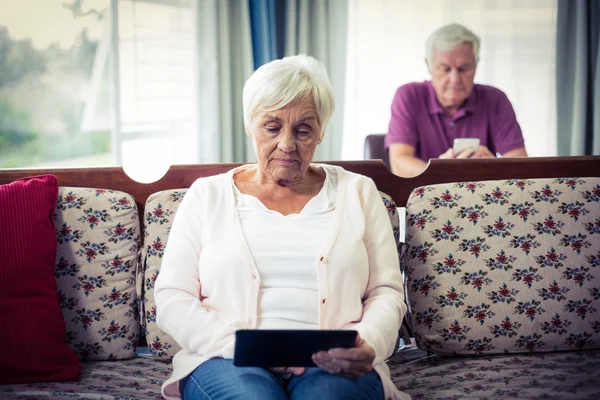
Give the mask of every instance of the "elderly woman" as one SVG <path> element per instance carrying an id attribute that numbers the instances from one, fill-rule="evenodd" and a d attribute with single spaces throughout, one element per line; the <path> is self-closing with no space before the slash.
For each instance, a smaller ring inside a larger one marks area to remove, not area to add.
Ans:
<path id="1" fill-rule="evenodd" d="M 406 309 L 396 247 L 385 207 L 372 180 L 339 167 L 311 163 L 317 145 L 321 142 L 334 109 L 334 100 L 326 70 L 319 62 L 309 56 L 294 56 L 271 62 L 260 67 L 245 84 L 243 98 L 246 133 L 253 140 L 258 163 L 236 168 L 222 175 L 199 179 L 190 187 L 175 217 L 155 290 L 158 326 L 175 339 L 182 349 L 173 359 L 173 375 L 163 384 L 163 395 L 169 399 L 387 399 L 401 396 L 391 381 L 385 360 L 393 352 L 398 330 Z M 317 353 L 311 358 L 318 367 L 308 368 L 296 367 L 269 369 L 233 366 L 235 332 L 239 329 L 331 329 L 356 330 L 359 334 L 354 348 L 337 348 Z"/>

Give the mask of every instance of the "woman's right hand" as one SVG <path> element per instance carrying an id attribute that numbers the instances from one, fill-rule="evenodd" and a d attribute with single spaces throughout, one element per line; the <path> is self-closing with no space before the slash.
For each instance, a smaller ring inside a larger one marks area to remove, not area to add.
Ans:
<path id="1" fill-rule="evenodd" d="M 276 367 L 274 368 L 270 368 L 271 371 L 278 374 L 283 374 L 290 373 L 297 376 L 300 375 L 304 374 L 306 368 L 302 367 Z"/>
<path id="2" fill-rule="evenodd" d="M 359 378 L 363 376 L 367 373 L 373 370 L 373 363 L 376 356 L 374 349 L 357 335 L 355 347 L 351 348 L 335 348 L 328 351 L 323 351 L 313 354 L 312 358 L 316 365 L 322 369 L 332 374 L 344 376 L 350 378 Z"/>

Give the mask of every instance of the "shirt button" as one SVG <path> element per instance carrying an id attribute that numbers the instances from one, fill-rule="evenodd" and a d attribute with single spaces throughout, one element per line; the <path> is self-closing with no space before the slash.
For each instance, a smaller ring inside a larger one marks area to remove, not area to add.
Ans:
<path id="1" fill-rule="evenodd" d="M 252 319 L 248 319 L 248 323 L 247 321 L 248 327 L 252 327 Z"/>
<path id="2" fill-rule="evenodd" d="M 322 304 L 325 304 L 326 303 L 326 299 L 324 299 L 326 298 L 322 299 Z"/>
<path id="3" fill-rule="evenodd" d="M 322 256 L 320 259 L 320 262 L 324 264 L 325 264 L 327 263 L 327 259 L 326 258 Z"/>
<path id="4" fill-rule="evenodd" d="M 258 279 L 257 278 L 256 274 L 252 274 L 252 279 L 254 280 Z"/>

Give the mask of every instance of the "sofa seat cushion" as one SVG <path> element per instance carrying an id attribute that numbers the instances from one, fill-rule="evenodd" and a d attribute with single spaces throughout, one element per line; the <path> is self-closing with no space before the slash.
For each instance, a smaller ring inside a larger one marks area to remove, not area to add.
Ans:
<path id="1" fill-rule="evenodd" d="M 81 370 L 79 360 L 66 343 L 65 324 L 61 311 L 54 272 L 54 261 L 57 253 L 56 232 L 52 218 L 57 199 L 58 181 L 52 174 L 16 180 L 12 183 L 0 186 L 0 345 L 0 384 L 20 382 L 32 382 L 77 379 Z"/>
<path id="2" fill-rule="evenodd" d="M 407 205 L 408 285 L 415 337 L 420 348 L 442 354 L 481 354 L 534 352 L 598 348 L 600 344 L 600 178 L 575 178 L 571 179 L 535 179 L 453 183 L 417 188 L 412 192 Z"/>
<path id="3" fill-rule="evenodd" d="M 126 359 L 133 356 L 139 337 L 140 327 L 136 291 L 136 276 L 140 243 L 140 233 L 137 207 L 132 196 L 123 192 L 101 189 L 70 187 L 60 187 L 54 220 L 57 231 L 58 253 L 56 259 L 56 276 L 61 305 L 66 325 L 68 342 L 82 360 Z"/>
<path id="4" fill-rule="evenodd" d="M 144 269 L 144 280 L 142 310 L 146 340 L 151 352 L 159 357 L 172 357 L 181 349 L 172 337 L 161 331 L 156 324 L 156 311 L 154 295 L 154 283 L 160 271 L 163 256 L 174 216 L 187 189 L 159 191 L 149 196 L 145 204 L 144 217 L 144 246 L 142 254 Z M 399 243 L 399 220 L 396 206 L 392 198 L 387 194 L 380 192 L 389 216 L 396 243 Z"/>
<path id="5" fill-rule="evenodd" d="M 551 400 L 568 399 L 589 400 L 598 399 L 600 376 L 600 350 L 484 356 L 444 356 L 433 354 L 428 356 L 427 352 L 412 346 L 403 349 L 388 360 L 392 379 L 398 389 L 410 395 L 414 399 L 448 400 L 453 399 L 546 399 Z"/>
<path id="6" fill-rule="evenodd" d="M 85 399 L 154 400 L 163 398 L 160 391 L 161 385 L 170 375 L 172 371 L 171 364 L 155 358 L 141 357 L 135 357 L 127 360 L 113 361 L 83 361 L 81 378 L 77 381 L 69 381 L 57 383 L 6 385 L 0 386 L 0 399 L 10 399 L 63 400 L 68 398 Z"/>

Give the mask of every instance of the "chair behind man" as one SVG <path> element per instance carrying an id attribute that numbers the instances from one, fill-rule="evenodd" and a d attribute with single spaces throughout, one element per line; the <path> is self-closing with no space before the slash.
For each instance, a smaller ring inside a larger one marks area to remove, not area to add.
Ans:
<path id="1" fill-rule="evenodd" d="M 386 134 L 370 134 L 366 136 L 364 144 L 364 153 L 363 155 L 364 159 L 382 159 L 387 167 L 390 169 L 389 156 L 389 150 L 384 147 L 384 141 Z"/>

